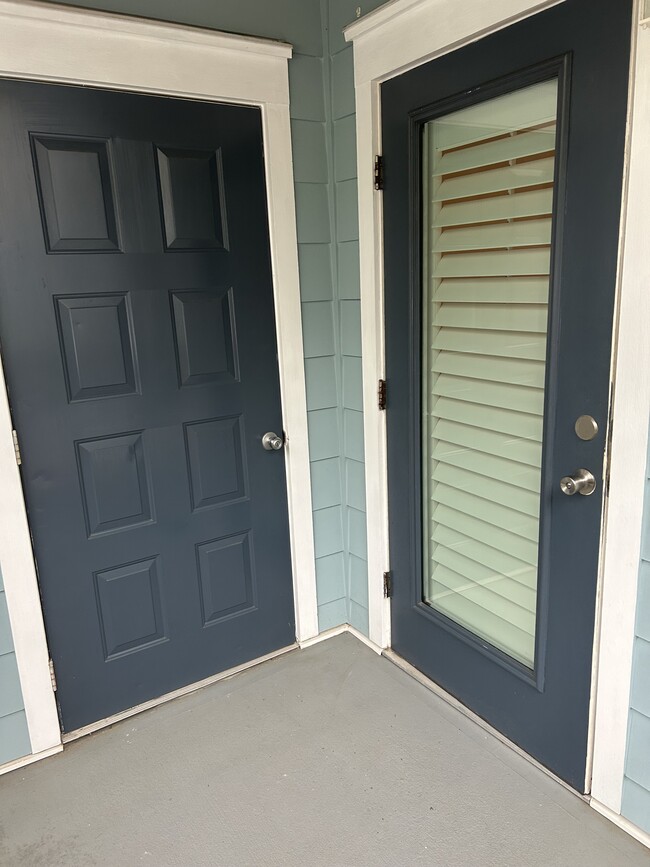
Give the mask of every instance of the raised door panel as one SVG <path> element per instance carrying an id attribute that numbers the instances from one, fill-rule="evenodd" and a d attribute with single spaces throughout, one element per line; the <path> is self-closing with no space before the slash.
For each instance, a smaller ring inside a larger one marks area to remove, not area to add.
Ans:
<path id="1" fill-rule="evenodd" d="M 235 381 L 239 379 L 239 368 L 234 316 L 233 293 L 231 289 L 226 292 L 207 290 L 200 291 L 182 290 L 171 293 L 176 355 L 180 386 L 188 386 L 213 382 Z"/>
<path id="2" fill-rule="evenodd" d="M 56 309 L 62 357 L 69 401 L 77 401 L 137 393 L 138 387 L 133 326 L 129 298 L 126 294 L 117 293 L 105 295 L 91 295 L 56 298 Z"/>
<path id="3" fill-rule="evenodd" d="M 63 136 L 32 136 L 32 142 L 41 212 L 47 250 L 51 253 L 119 252 L 118 232 L 107 142 Z"/>
<path id="4" fill-rule="evenodd" d="M 228 248 L 225 214 L 223 176 L 220 151 L 210 152 L 158 147 L 156 153 L 166 249 L 170 251 L 191 250 L 206 250 Z"/>

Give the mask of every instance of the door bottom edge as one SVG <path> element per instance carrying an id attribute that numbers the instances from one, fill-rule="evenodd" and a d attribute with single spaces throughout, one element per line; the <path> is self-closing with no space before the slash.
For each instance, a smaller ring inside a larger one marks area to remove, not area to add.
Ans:
<path id="1" fill-rule="evenodd" d="M 299 649 L 299 643 L 295 642 L 290 645 L 275 650 L 254 659 L 174 690 L 125 710 L 69 732 L 62 733 L 62 741 L 64 745 L 90 734 L 111 726 L 117 723 L 178 698 L 188 695 L 266 662 L 284 655 L 295 650 Z"/>
<path id="2" fill-rule="evenodd" d="M 519 756 L 523 758 L 531 765 L 559 784 L 566 790 L 586 803 L 591 801 L 590 795 L 582 793 L 570 785 L 481 717 L 393 650 L 389 648 L 383 651 L 383 656 L 411 677 L 440 698 L 448 705 L 476 724 L 484 731 L 492 736 Z"/>

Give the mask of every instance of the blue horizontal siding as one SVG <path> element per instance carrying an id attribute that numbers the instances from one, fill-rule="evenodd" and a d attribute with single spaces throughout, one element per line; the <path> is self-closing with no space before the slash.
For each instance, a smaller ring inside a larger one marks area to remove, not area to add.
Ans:
<path id="1" fill-rule="evenodd" d="M 630 706 L 627 747 L 621 811 L 624 816 L 644 830 L 650 833 L 650 459 L 647 474 L 644 514 L 643 536 L 640 565 L 630 698 Z"/>
<path id="2" fill-rule="evenodd" d="M 31 748 L 13 641 L 1 571 L 0 573 L 0 765 L 29 754 Z"/>

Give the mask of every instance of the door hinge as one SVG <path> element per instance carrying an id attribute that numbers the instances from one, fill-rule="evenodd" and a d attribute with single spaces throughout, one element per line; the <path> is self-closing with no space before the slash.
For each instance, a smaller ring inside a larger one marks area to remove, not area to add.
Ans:
<path id="1" fill-rule="evenodd" d="M 57 690 L 57 684 L 53 661 L 51 658 L 49 661 L 49 669 L 52 689 L 55 693 Z"/>
<path id="2" fill-rule="evenodd" d="M 379 410 L 386 410 L 387 400 L 387 385 L 386 380 L 380 379 L 378 382 L 378 406 Z"/>
<path id="3" fill-rule="evenodd" d="M 384 189 L 384 164 L 382 155 L 376 155 L 374 163 L 374 190 L 380 191 Z"/>
<path id="4" fill-rule="evenodd" d="M 12 436 L 13 442 L 16 461 L 17 465 L 20 466 L 22 462 L 21 454 L 19 444 L 17 431 L 14 429 L 12 432 Z"/>
<path id="5" fill-rule="evenodd" d="M 383 578 L 384 598 L 392 598 L 393 594 L 393 579 L 392 572 L 388 571 L 383 574 Z"/>

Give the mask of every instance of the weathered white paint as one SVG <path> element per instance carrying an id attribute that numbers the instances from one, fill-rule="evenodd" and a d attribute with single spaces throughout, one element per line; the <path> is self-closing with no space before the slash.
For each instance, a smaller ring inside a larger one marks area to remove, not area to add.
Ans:
<path id="1" fill-rule="evenodd" d="M 631 671 L 643 511 L 650 408 L 650 342 L 647 337 L 650 324 L 650 249 L 648 242 L 650 231 L 650 37 L 650 30 L 638 29 L 633 71 L 634 91 L 631 106 L 631 132 L 628 149 L 628 180 L 622 232 L 623 241 L 618 302 L 618 326 L 613 356 L 614 384 L 611 449 L 609 458 L 610 486 L 604 526 L 604 549 L 602 561 L 599 649 L 596 654 L 595 715 L 593 746 L 592 793 L 594 799 L 614 813 L 620 813 L 627 735 Z"/>
<path id="2" fill-rule="evenodd" d="M 300 648 L 304 649 L 313 645 L 345 633 L 349 633 L 359 640 L 378 655 L 382 655 L 383 650 L 366 636 L 354 627 L 349 624 L 343 624 L 322 632 L 316 636 L 307 640 L 300 642 Z"/>
<path id="3" fill-rule="evenodd" d="M 598 812 L 647 847 L 650 848 L 650 835 L 616 812 L 612 810 L 592 797 L 589 804 Z"/>
<path id="4" fill-rule="evenodd" d="M 100 87 L 185 98 L 261 106 L 263 120 L 271 246 L 284 425 L 287 433 L 286 458 L 297 639 L 303 640 L 318 634 L 317 606 L 306 405 L 289 112 L 288 60 L 292 50 L 288 44 L 24 0 L 0 0 L 0 77 Z M 42 615 L 28 525 L 11 436 L 11 425 L 4 381 L 0 379 L 0 557 L 33 752 L 42 752 L 60 743 L 60 733 L 50 681 Z"/>
<path id="5" fill-rule="evenodd" d="M 60 743 L 50 748 L 39 752 L 35 752 L 27 756 L 11 762 L 6 763 L 0 766 L 0 776 L 51 756 L 56 754 L 62 752 L 64 744 Z"/>
<path id="6" fill-rule="evenodd" d="M 391 646 L 390 605 L 383 595 L 383 573 L 391 567 L 389 550 L 385 414 L 377 410 L 377 381 L 385 376 L 383 267 L 383 231 L 381 194 L 373 190 L 373 156 L 381 152 L 380 86 L 381 82 L 551 6 L 564 0 L 471 0 L 461 4 L 454 0 L 394 0 L 345 28 L 345 39 L 354 43 L 360 246 L 364 437 L 366 468 L 366 491 L 368 538 L 369 612 L 369 638 L 383 648 Z"/>

